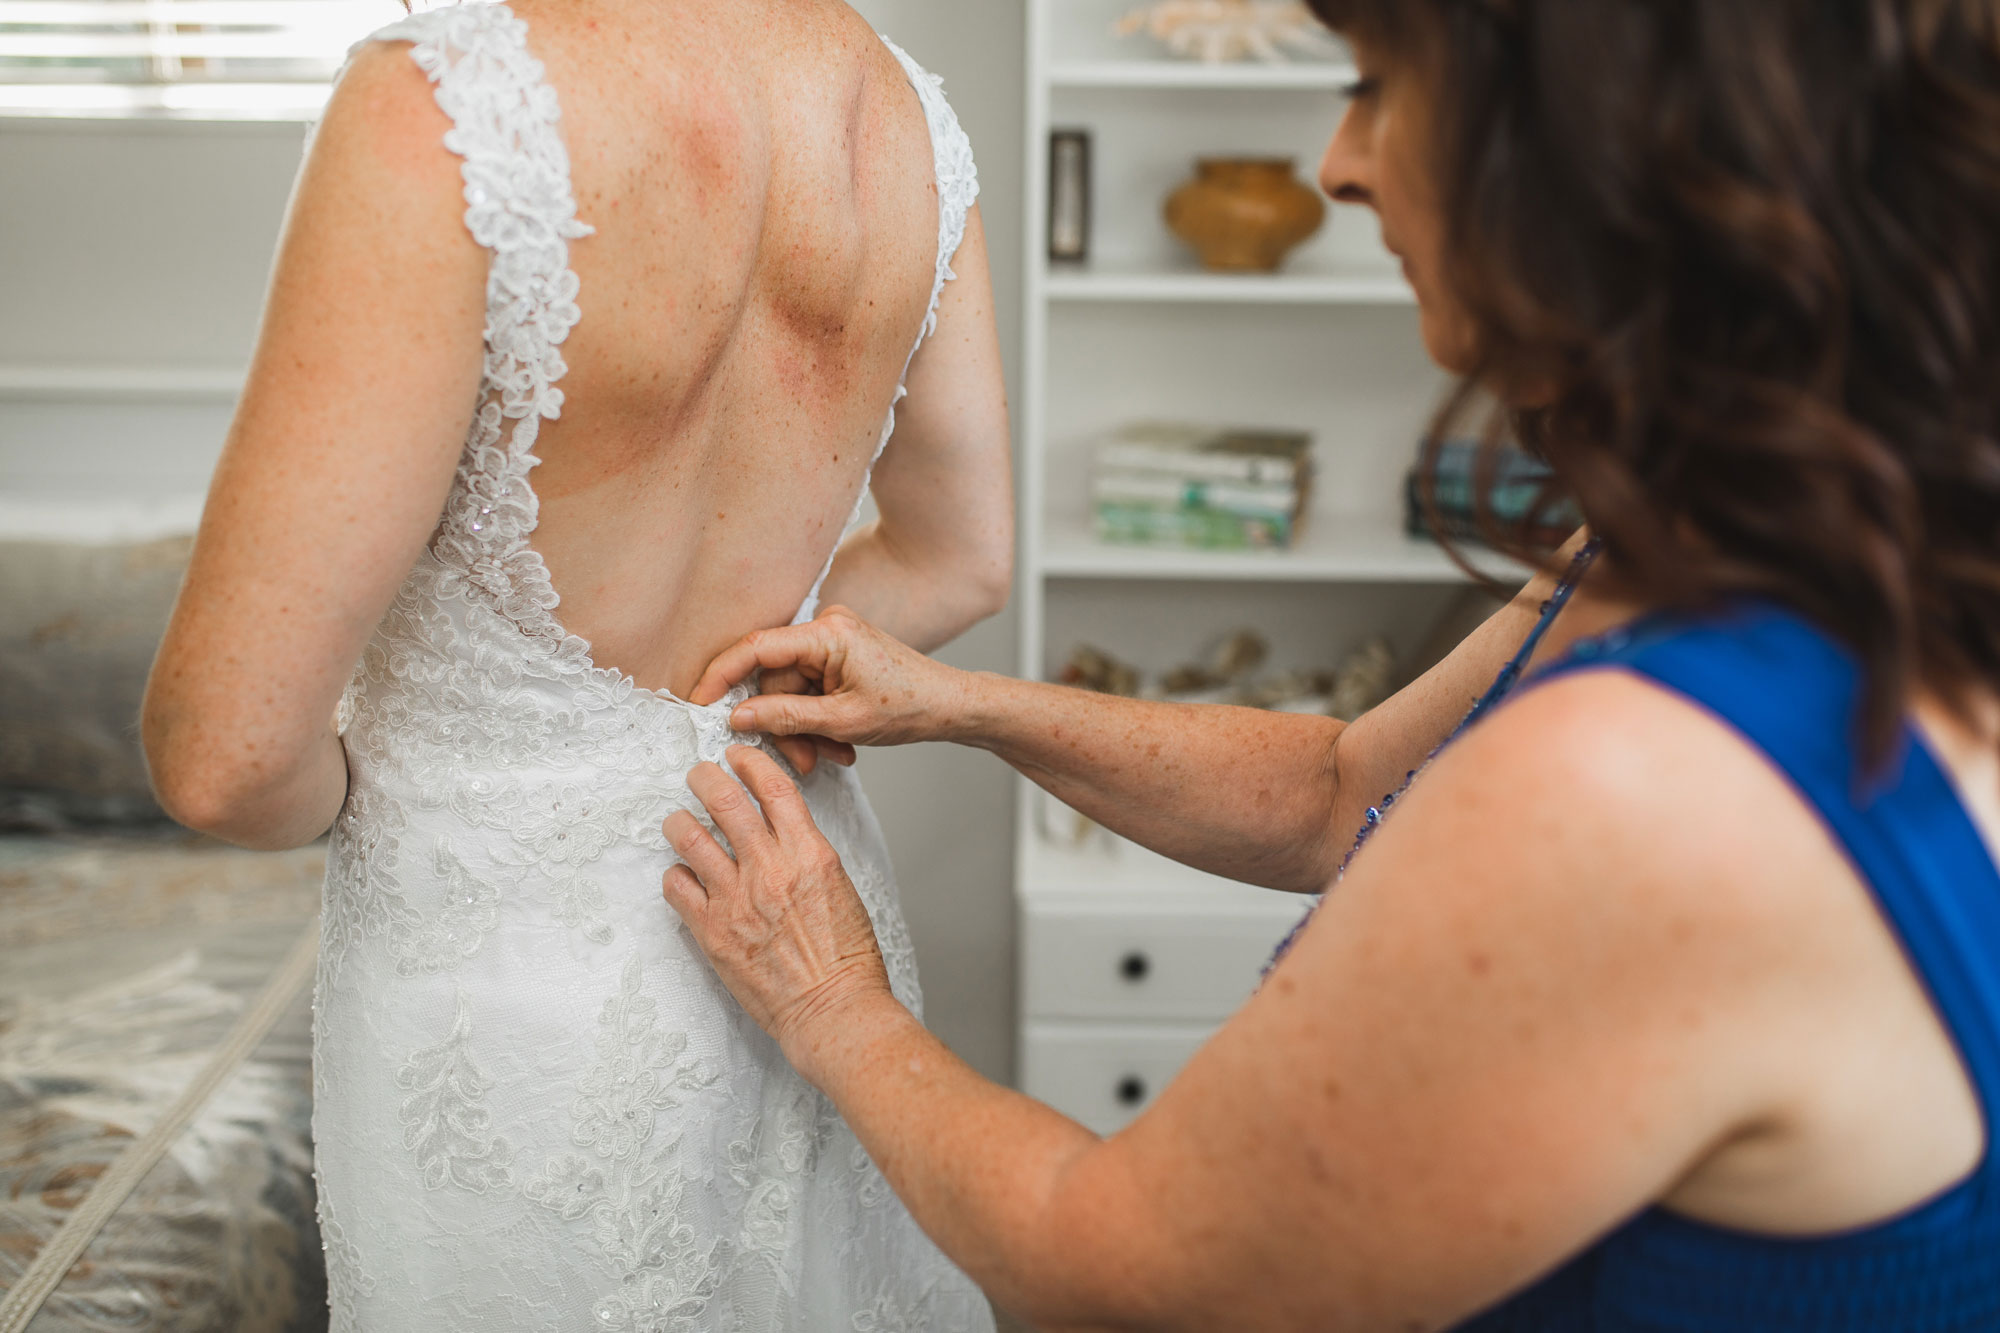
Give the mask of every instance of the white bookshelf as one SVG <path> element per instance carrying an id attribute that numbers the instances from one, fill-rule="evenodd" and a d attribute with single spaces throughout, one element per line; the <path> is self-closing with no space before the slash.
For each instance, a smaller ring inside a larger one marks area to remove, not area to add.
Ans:
<path id="1" fill-rule="evenodd" d="M 1049 679 L 1082 641 L 1153 671 L 1193 657 L 1217 635 L 1248 625 L 1270 640 L 1273 667 L 1330 666 L 1344 652 L 1378 633 L 1408 654 L 1466 585 L 1466 576 L 1435 544 L 1402 531 L 1402 478 L 1444 385 L 1423 354 L 1414 297 L 1365 212 L 1331 207 L 1327 225 L 1273 276 L 1204 273 L 1165 228 L 1160 207 L 1202 154 L 1293 156 L 1301 179 L 1313 180 L 1354 71 L 1343 58 L 1213 67 L 1169 58 L 1145 38 L 1117 39 L 1111 28 L 1132 0 L 1028 0 L 1024 355 L 1017 406 L 1022 448 L 1020 674 Z M 1021 921 L 1020 1065 L 1024 1089 L 1104 1130 L 1122 1124 L 1248 992 L 1263 954 L 1301 914 L 1301 899 L 1208 876 L 1098 831 L 1076 846 L 1043 837 L 1039 792 L 1022 782 L 1015 887 Z M 1292 550 L 1227 553 L 1106 545 L 1093 539 L 1087 518 L 1088 443 L 1106 429 L 1144 417 L 1311 430 L 1317 442 L 1313 508 Z M 1053 265 L 1046 259 L 1048 135 L 1053 128 L 1086 128 L 1092 137 L 1091 260 L 1082 266 Z M 1505 558 L 1481 554 L 1474 565 L 1497 579 L 1520 577 Z"/>

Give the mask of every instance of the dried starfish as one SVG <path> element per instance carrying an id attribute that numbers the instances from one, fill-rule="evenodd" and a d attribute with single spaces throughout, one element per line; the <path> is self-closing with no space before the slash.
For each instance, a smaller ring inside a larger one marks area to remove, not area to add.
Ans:
<path id="1" fill-rule="evenodd" d="M 1321 56 L 1332 50 L 1324 30 L 1301 0 L 1160 0 L 1156 3 L 1130 12 L 1114 28 L 1120 37 L 1144 30 L 1177 54 L 1212 63 L 1240 60 L 1252 56 L 1267 62 L 1285 63 L 1284 47 Z"/>

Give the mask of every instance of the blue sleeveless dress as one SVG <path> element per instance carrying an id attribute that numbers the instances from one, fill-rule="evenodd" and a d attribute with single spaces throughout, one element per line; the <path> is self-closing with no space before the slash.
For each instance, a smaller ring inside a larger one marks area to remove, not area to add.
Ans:
<path id="1" fill-rule="evenodd" d="M 1585 669 L 1621 668 L 1658 682 L 1721 718 L 1782 771 L 1833 832 L 1876 897 L 1955 1043 L 1977 1093 L 1987 1130 L 1988 1148 L 1973 1174 L 1926 1203 L 1884 1223 L 1821 1238 L 1780 1239 L 1700 1224 L 1657 1208 L 1644 1212 L 1535 1285 L 1459 1327 L 1461 1333 L 1987 1333 L 2000 1329 L 2000 1157 L 1992 1143 L 2000 1105 L 2000 874 L 1947 775 L 1918 736 L 1907 728 L 1889 772 L 1872 776 L 1861 771 L 1854 737 L 1860 673 L 1849 652 L 1791 612 L 1756 604 L 1702 619 L 1652 618 L 1577 647 L 1533 684 Z"/>

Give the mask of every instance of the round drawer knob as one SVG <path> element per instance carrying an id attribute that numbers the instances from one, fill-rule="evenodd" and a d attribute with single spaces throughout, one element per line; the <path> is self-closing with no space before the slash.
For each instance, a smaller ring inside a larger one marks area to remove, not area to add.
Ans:
<path id="1" fill-rule="evenodd" d="M 1144 980 L 1150 974 L 1151 966 L 1149 957 L 1143 952 L 1134 950 L 1125 954 L 1119 964 L 1119 973 L 1127 982 L 1136 983 Z"/>
<path id="2" fill-rule="evenodd" d="M 1118 1082 L 1115 1091 L 1116 1098 L 1120 1104 L 1129 1107 L 1136 1107 L 1146 1100 L 1148 1090 L 1145 1081 L 1136 1075 L 1127 1075 Z"/>

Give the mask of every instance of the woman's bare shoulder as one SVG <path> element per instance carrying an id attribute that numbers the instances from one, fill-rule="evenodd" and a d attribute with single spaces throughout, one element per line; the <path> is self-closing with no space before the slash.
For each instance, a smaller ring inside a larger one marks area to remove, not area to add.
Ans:
<path id="1" fill-rule="evenodd" d="M 459 159 L 445 148 L 444 139 L 453 123 L 437 102 L 432 82 L 411 56 L 411 44 L 405 40 L 371 40 L 358 47 L 335 84 L 321 119 L 314 129 L 310 159 L 356 174 L 349 184 L 393 193 L 392 202 L 402 202 L 410 195 L 459 194 Z"/>
<path id="2" fill-rule="evenodd" d="M 1733 726 L 1695 701 L 1637 673 L 1613 667 L 1572 672 L 1526 688 L 1439 756 L 1393 822 L 1423 828 L 1426 842 L 1437 835 L 1477 837 L 1532 892 L 1576 896 L 1572 910 L 1638 913 L 1649 927 L 1692 915 L 1742 929 L 1779 925 L 1811 900 L 1810 885 L 1835 852 L 1821 823 L 1780 770 Z M 1572 876 L 1530 874 L 1537 865 L 1570 867 Z M 1385 843 L 1404 840 L 1385 830 Z"/>

